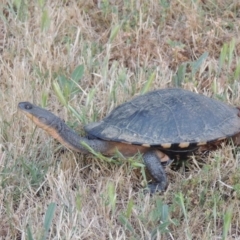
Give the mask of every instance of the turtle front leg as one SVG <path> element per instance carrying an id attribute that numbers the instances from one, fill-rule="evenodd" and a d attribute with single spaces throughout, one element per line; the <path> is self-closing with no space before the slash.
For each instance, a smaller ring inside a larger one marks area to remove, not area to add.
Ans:
<path id="1" fill-rule="evenodd" d="M 147 185 L 150 191 L 150 193 L 154 193 L 158 191 L 165 191 L 165 190 L 167 186 L 167 177 L 163 166 L 157 150 L 147 151 L 143 156 L 144 162 L 147 168 L 152 176 L 155 180 L 155 182 Z"/>

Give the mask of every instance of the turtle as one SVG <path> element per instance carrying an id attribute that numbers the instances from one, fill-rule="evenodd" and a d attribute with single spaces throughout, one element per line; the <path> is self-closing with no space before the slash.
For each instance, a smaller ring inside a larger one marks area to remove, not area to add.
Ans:
<path id="1" fill-rule="evenodd" d="M 199 94 L 179 88 L 169 88 L 151 91 L 136 97 L 120 105 L 114 109 L 104 118 L 98 122 L 90 123 L 84 127 L 88 136 L 82 137 L 64 123 L 64 121 L 49 111 L 33 104 L 29 102 L 20 102 L 17 107 L 39 127 L 43 129 L 68 148 L 86 154 L 90 153 L 86 145 L 95 151 L 107 156 L 112 156 L 118 151 L 125 157 L 133 156 L 138 153 L 142 154 L 144 163 L 154 180 L 147 185 L 151 193 L 159 192 L 164 192 L 168 186 L 167 177 L 165 171 L 165 166 L 180 154 L 192 153 L 200 147 L 213 143 L 217 143 L 224 139 L 238 136 L 240 129 L 240 112 L 239 108 L 229 105 L 221 101 Z"/>

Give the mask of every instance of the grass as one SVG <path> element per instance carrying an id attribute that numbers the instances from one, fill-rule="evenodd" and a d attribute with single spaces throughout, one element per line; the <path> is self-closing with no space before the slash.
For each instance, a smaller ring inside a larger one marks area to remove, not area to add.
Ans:
<path id="1" fill-rule="evenodd" d="M 167 169 L 169 185 L 165 194 L 151 196 L 145 194 L 142 188 L 148 178 L 143 174 L 141 158 L 132 158 L 127 161 L 120 156 L 114 161 L 106 162 L 103 156 L 97 154 L 85 156 L 66 150 L 34 125 L 16 110 L 18 102 L 27 100 L 47 108 L 61 117 L 75 130 L 82 134 L 84 124 L 99 120 L 119 104 L 149 90 L 176 86 L 213 97 L 233 105 L 239 105 L 240 100 L 239 21 L 240 1 L 224 0 L 200 1 L 178 0 L 168 1 L 162 0 L 100 1 L 54 1 L 3 0 L 0 4 L 0 75 L 0 143 L 0 239 L 7 239 L 236 239 L 240 238 L 239 225 L 240 174 L 238 149 L 230 144 L 212 152 L 207 156 L 192 156 L 179 170 Z"/>

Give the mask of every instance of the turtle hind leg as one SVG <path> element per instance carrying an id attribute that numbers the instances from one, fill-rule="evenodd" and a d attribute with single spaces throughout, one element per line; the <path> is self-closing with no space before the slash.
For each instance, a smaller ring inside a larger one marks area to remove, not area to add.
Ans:
<path id="1" fill-rule="evenodd" d="M 167 177 L 163 166 L 159 157 L 159 154 L 157 154 L 157 150 L 150 150 L 143 155 L 144 163 L 146 166 L 146 167 L 156 182 L 148 184 L 148 186 L 150 193 L 154 193 L 160 191 L 162 192 L 166 190 L 167 184 Z"/>

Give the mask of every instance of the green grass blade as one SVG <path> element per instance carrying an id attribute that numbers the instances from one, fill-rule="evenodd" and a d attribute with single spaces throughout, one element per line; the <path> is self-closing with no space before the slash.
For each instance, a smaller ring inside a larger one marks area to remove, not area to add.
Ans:
<path id="1" fill-rule="evenodd" d="M 34 240 L 32 233 L 32 232 L 29 225 L 27 225 L 27 240 Z"/>
<path id="2" fill-rule="evenodd" d="M 156 72 L 152 72 L 147 81 L 142 91 L 141 90 L 141 94 L 144 94 L 150 90 L 153 82 L 154 81 L 156 76 Z"/>
<path id="3" fill-rule="evenodd" d="M 208 52 L 204 52 L 197 60 L 191 63 L 192 69 L 192 76 L 196 76 L 195 75 L 200 68 L 203 63 L 207 58 L 208 56 Z"/>
<path id="4" fill-rule="evenodd" d="M 71 79 L 75 82 L 79 82 L 82 78 L 84 74 L 84 66 L 83 64 L 78 66 L 74 69 L 74 70 L 71 75 Z"/>
<path id="5" fill-rule="evenodd" d="M 63 93 L 58 83 L 59 82 L 54 81 L 53 83 L 53 87 L 56 94 L 60 102 L 66 107 L 67 107 L 67 101 L 63 94 Z"/>
<path id="6" fill-rule="evenodd" d="M 47 209 L 44 220 L 44 236 L 43 240 L 47 239 L 47 235 L 49 230 L 51 226 L 55 211 L 56 205 L 56 203 L 50 203 Z"/>
<path id="7" fill-rule="evenodd" d="M 49 29 L 50 23 L 50 19 L 48 11 L 45 9 L 44 11 L 43 9 L 41 20 L 41 30 L 43 31 L 47 31 Z"/>
<path id="8" fill-rule="evenodd" d="M 232 217 L 232 209 L 231 208 L 227 209 L 227 210 L 224 216 L 224 219 L 223 232 L 222 240 L 226 240 L 227 238 L 228 232 L 230 228 Z"/>
<path id="9" fill-rule="evenodd" d="M 119 221 L 125 228 L 126 229 L 132 233 L 133 234 L 135 233 L 134 228 L 128 220 L 122 213 L 121 215 L 119 215 L 118 219 Z"/>

